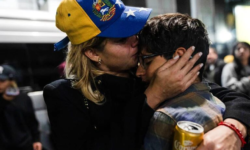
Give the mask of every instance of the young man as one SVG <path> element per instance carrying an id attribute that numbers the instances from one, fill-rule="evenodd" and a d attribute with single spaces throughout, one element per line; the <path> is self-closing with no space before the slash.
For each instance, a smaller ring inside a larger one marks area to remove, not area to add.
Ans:
<path id="1" fill-rule="evenodd" d="M 190 16 L 176 13 L 177 14 L 166 14 L 157 16 L 149 20 L 140 34 L 141 54 L 140 59 L 140 64 L 137 70 L 137 76 L 141 77 L 144 82 L 150 82 L 153 78 L 155 71 L 162 65 L 171 58 L 181 57 L 185 53 L 187 48 L 193 45 L 195 46 L 194 54 L 200 53 L 201 57 L 196 63 L 197 64 L 201 63 L 205 65 L 209 47 L 209 39 L 204 25 L 200 20 L 191 18 Z M 152 119 L 145 139 L 144 145 L 146 150 L 151 150 L 155 149 L 160 150 L 169 150 L 173 148 L 174 129 L 178 121 L 190 121 L 195 122 L 203 126 L 205 133 L 217 126 L 219 122 L 223 120 L 222 116 L 225 110 L 225 105 L 218 99 L 209 92 L 210 88 L 207 83 L 202 83 L 202 74 L 205 67 L 201 67 L 199 75 L 190 87 L 182 93 L 164 102 L 159 106 Z"/>

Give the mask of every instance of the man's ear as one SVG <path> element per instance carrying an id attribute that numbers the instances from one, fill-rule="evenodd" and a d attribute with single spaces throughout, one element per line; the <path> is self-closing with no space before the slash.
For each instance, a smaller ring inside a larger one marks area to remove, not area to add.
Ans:
<path id="1" fill-rule="evenodd" d="M 87 57 L 91 60 L 95 62 L 98 62 L 100 56 L 96 53 L 96 51 L 92 49 L 89 49 L 84 52 Z"/>
<path id="2" fill-rule="evenodd" d="M 177 55 L 181 57 L 181 55 L 182 57 L 187 50 L 185 49 L 186 48 L 181 47 L 177 48 L 177 49 L 173 55 L 173 57 L 177 56 Z"/>

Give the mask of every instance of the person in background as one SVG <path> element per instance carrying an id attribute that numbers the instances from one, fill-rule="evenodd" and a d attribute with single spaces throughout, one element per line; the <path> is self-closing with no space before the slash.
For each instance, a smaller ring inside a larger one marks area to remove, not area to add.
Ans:
<path id="1" fill-rule="evenodd" d="M 42 150 L 42 145 L 39 141 L 38 121 L 36 119 L 31 99 L 25 94 L 19 93 L 18 87 L 15 81 L 15 69 L 8 65 L 1 65 L 0 68 L 0 149 L 3 150 Z"/>
<path id="2" fill-rule="evenodd" d="M 233 46 L 232 55 L 234 56 L 234 60 L 233 62 L 228 64 L 223 68 L 221 80 L 222 80 L 222 86 L 229 88 L 238 92 L 240 92 L 250 96 L 250 65 L 249 67 L 250 59 L 250 45 L 246 42 L 238 42 Z"/>
<path id="3" fill-rule="evenodd" d="M 222 70 L 225 64 L 224 61 L 218 58 L 218 54 L 214 46 L 210 46 L 209 49 L 209 53 L 207 57 L 206 66 L 205 64 L 204 74 L 203 74 L 205 78 L 212 82 L 216 83 L 221 86 L 221 78 Z"/>

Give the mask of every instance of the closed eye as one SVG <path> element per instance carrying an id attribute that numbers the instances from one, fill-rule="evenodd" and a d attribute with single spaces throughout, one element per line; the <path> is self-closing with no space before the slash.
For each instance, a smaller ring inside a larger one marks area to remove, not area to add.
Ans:
<path id="1" fill-rule="evenodd" d="M 146 61 L 145 65 L 148 66 L 151 64 L 152 60 L 147 62 Z"/>
<path id="2" fill-rule="evenodd" d="M 153 60 L 153 58 L 147 58 L 149 59 L 145 59 L 145 65 L 148 66 L 150 65 Z"/>

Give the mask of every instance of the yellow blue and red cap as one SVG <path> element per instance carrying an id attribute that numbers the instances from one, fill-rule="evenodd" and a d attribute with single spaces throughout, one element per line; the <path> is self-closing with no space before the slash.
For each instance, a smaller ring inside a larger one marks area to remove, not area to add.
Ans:
<path id="1" fill-rule="evenodd" d="M 57 9 L 56 18 L 56 27 L 68 35 L 64 39 L 54 45 L 55 50 L 60 50 L 67 46 L 69 41 L 73 44 L 80 44 L 89 40 L 96 36 L 102 37 L 113 38 L 119 38 L 128 37 L 133 35 L 137 33 L 142 29 L 146 22 L 152 10 L 153 9 L 147 8 L 131 7 L 125 6 L 121 0 L 63 0 Z"/>

